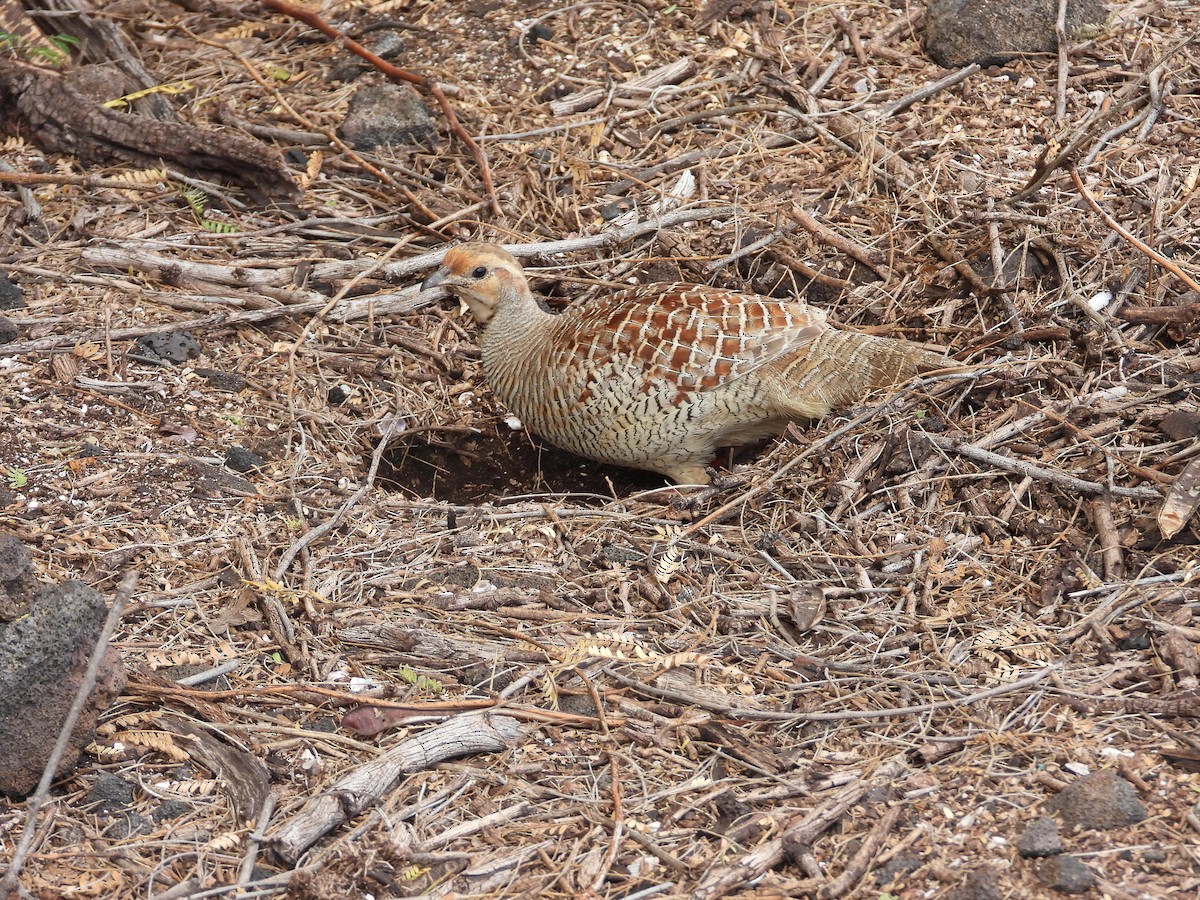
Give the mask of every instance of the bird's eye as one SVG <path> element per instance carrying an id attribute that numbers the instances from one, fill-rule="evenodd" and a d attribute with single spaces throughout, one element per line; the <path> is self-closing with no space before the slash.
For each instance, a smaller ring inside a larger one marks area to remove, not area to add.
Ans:
<path id="1" fill-rule="evenodd" d="M 486 276 L 488 271 L 486 266 L 478 266 L 473 270 L 471 274 L 473 278 L 478 279 L 482 278 Z"/>

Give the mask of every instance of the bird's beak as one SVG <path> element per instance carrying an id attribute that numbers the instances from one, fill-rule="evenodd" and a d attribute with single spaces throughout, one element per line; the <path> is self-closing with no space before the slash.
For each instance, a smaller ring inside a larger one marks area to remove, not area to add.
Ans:
<path id="1" fill-rule="evenodd" d="M 428 290 L 443 285 L 447 279 L 449 274 L 447 270 L 443 268 L 439 268 L 425 279 L 421 284 L 421 290 Z"/>

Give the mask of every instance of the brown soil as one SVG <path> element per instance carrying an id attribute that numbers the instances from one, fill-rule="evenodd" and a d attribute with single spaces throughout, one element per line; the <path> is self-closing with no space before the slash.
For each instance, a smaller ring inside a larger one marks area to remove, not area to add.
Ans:
<path id="1" fill-rule="evenodd" d="M 249 897 L 891 897 L 1050 896 L 1017 840 L 1051 797 L 1085 770 L 1115 769 L 1133 784 L 1150 817 L 1114 830 L 1062 834 L 1100 880 L 1095 897 L 1197 897 L 1196 729 L 1200 634 L 1196 519 L 1162 540 L 1164 498 L 1200 460 L 1200 341 L 1192 312 L 1200 239 L 1200 52 L 1200 4 L 1119 2 L 1108 29 L 1072 43 L 1061 84 L 1056 59 L 1030 59 L 984 70 L 898 109 L 888 106 L 946 75 L 921 52 L 920 3 L 434 1 L 320 6 L 321 14 L 362 40 L 393 27 L 404 45 L 395 60 L 446 85 L 454 111 L 488 156 L 501 213 L 490 211 L 478 166 L 431 102 L 440 144 L 352 154 L 329 140 L 356 89 L 381 77 L 352 69 L 345 47 L 263 7 L 125 0 L 98 4 L 164 85 L 181 120 L 206 128 L 232 120 L 281 149 L 304 193 L 297 203 L 260 204 L 237 186 L 198 184 L 210 203 L 202 226 L 180 178 L 118 165 L 102 171 L 12 138 L 0 158 L 19 173 L 45 176 L 24 199 L 0 172 L 0 268 L 23 288 L 27 308 L 5 311 L 19 334 L 0 349 L 0 527 L 27 542 L 42 579 L 82 578 L 110 596 L 129 569 L 142 579 L 114 641 L 132 676 L 76 772 L 53 786 L 21 874 L 26 897 L 131 897 Z M 415 290 L 427 268 L 407 262 L 468 237 L 545 245 L 525 258 L 535 288 L 568 303 L 618 284 L 683 279 L 808 299 L 839 323 L 943 346 L 962 366 L 801 428 L 738 461 L 722 488 L 684 503 L 657 478 L 583 463 L 509 429 L 481 374 L 470 317 Z M 1139 250 L 1094 210 L 1063 167 L 1018 200 L 1044 159 L 1077 140 L 1080 183 L 1103 211 L 1180 271 Z M 200 341 L 200 357 L 158 366 L 136 347 L 139 334 L 183 329 Z M 687 57 L 695 71 L 652 95 L 616 90 L 624 81 Z M 493 706 L 495 718 L 450 744 L 460 755 L 412 763 L 448 727 Z M 339 783 L 400 746 L 409 764 L 368 791 Z M 0 800 L 0 869 L 27 823 L 24 802 Z M 264 468 L 235 476 L 222 465 L 235 445 L 264 456 Z M 320 820 L 309 850 L 290 861 L 279 838 Z M 595 86 L 595 107 L 557 114 L 550 103 Z M 216 665 L 222 672 L 197 686 L 177 680 Z M 506 746 L 462 752 L 485 731 Z M 639 221 L 641 233 L 587 241 Z"/>

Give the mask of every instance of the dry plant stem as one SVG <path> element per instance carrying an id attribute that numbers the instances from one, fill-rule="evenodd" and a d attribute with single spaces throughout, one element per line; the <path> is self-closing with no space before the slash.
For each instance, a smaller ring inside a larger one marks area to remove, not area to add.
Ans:
<path id="1" fill-rule="evenodd" d="M 835 823 L 875 785 L 888 783 L 906 770 L 908 764 L 903 756 L 896 756 L 883 763 L 870 779 L 861 779 L 841 789 L 808 813 L 789 824 L 779 838 L 767 842 L 744 855 L 735 862 L 709 872 L 691 895 L 692 900 L 714 900 L 740 888 L 780 865 L 784 861 L 787 846 L 798 848 L 810 846 Z M 812 887 L 816 888 L 819 883 L 814 881 Z"/>
<path id="2" fill-rule="evenodd" d="M 620 772 L 615 755 L 610 754 L 609 759 L 611 771 L 610 783 L 613 805 L 613 831 L 604 860 L 591 884 L 591 894 L 599 896 L 617 855 L 624 833 L 624 823 L 625 819 L 620 788 Z"/>
<path id="3" fill-rule="evenodd" d="M 8 870 L 0 881 L 0 898 L 8 897 L 20 888 L 19 877 L 34 836 L 39 811 L 49 798 L 50 785 L 83 709 L 95 686 L 100 666 L 125 605 L 135 592 L 139 573 L 132 571 L 125 575 L 115 593 L 112 605 L 94 645 L 88 665 L 74 699 L 60 730 L 59 735 L 45 766 L 37 788 L 29 800 L 24 831 L 12 857 Z"/>
<path id="4" fill-rule="evenodd" d="M 0 184 L 14 184 L 18 185 L 37 184 L 60 184 L 85 187 L 91 189 L 109 189 L 133 191 L 159 192 L 164 189 L 163 182 L 141 183 L 116 179 L 108 179 L 91 176 L 83 176 L 64 174 L 11 172 L 0 170 Z"/>
<path id="5" fill-rule="evenodd" d="M 870 251 L 853 241 L 838 234 L 822 224 L 804 210 L 793 204 L 789 214 L 800 226 L 831 247 L 849 256 L 874 272 L 887 284 L 891 279 L 891 273 L 888 268 L 872 258 Z"/>
<path id="6" fill-rule="evenodd" d="M 827 713 L 784 713 L 711 702 L 703 698 L 645 684 L 614 671 L 609 673 L 613 679 L 640 692 L 671 701 L 698 706 L 720 715 L 757 721 L 788 722 L 822 722 L 855 721 L 922 714 L 939 709 L 966 706 L 997 696 L 1022 690 L 1039 682 L 1061 668 L 1057 665 L 1040 669 L 1020 680 L 958 697 L 897 708 L 862 710 L 849 710 Z"/>
<path id="7" fill-rule="evenodd" d="M 1094 524 L 1101 542 L 1103 563 L 1104 579 L 1108 580 L 1123 577 L 1124 571 L 1122 549 L 1113 514 L 1111 500 L 1106 496 L 1095 498 L 1091 503 Z"/>
<path id="8" fill-rule="evenodd" d="M 904 96 L 866 114 L 869 119 L 878 120 L 889 118 L 917 103 L 927 99 L 965 80 L 980 70 L 981 66 L 975 62 L 965 67 Z"/>
<path id="9" fill-rule="evenodd" d="M 924 437 L 941 450 L 957 454 L 977 462 L 1055 485 L 1069 491 L 1079 492 L 1089 496 L 1102 496 L 1108 494 L 1142 500 L 1156 500 L 1162 497 L 1161 492 L 1149 486 L 1132 488 L 1114 486 L 1110 487 L 1094 482 L 1090 482 L 1056 470 L 1047 469 L 1025 461 L 1008 457 L 982 449 L 976 445 L 926 432 Z"/>
<path id="10" fill-rule="evenodd" d="M 1191 290 L 1200 292 L 1200 283 L 1190 277 L 1176 264 L 1140 240 L 1122 226 L 1102 208 L 1084 184 L 1077 169 L 1072 167 L 1069 172 L 1077 189 L 1088 204 L 1102 219 L 1106 225 L 1119 235 L 1123 239 L 1184 282 Z"/>
<path id="11" fill-rule="evenodd" d="M 260 846 L 265 837 L 267 827 L 279 798 L 275 791 L 271 791 L 267 795 L 256 819 L 255 828 L 249 837 L 246 852 L 238 875 L 237 884 L 244 885 L 251 881 Z"/>
<path id="12" fill-rule="evenodd" d="M 1065 119 L 1066 111 L 1066 87 L 1068 71 L 1068 55 L 1067 48 L 1066 19 L 1068 0 L 1058 0 L 1057 18 L 1055 28 L 1057 43 L 1057 52 L 1058 64 L 1055 121 L 1060 123 Z"/>
<path id="13" fill-rule="evenodd" d="M 439 84 L 426 78 L 393 65 L 327 23 L 319 16 L 285 0 L 260 0 L 264 6 L 305 23 L 343 45 L 352 52 L 369 62 L 389 78 L 410 83 L 425 88 L 437 101 L 453 133 L 466 145 L 479 168 L 486 197 L 493 213 L 498 216 L 503 214 L 498 202 L 488 162 L 480 147 L 462 127 Z"/>

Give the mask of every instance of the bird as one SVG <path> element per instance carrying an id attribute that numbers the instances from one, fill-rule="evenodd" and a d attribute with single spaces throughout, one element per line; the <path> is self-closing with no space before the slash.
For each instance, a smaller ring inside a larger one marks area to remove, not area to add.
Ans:
<path id="1" fill-rule="evenodd" d="M 680 485 L 709 485 L 709 469 L 719 449 L 742 447 L 781 433 L 791 421 L 815 419 L 860 401 L 872 390 L 896 387 L 921 372 L 949 365 L 948 357 L 910 342 L 832 327 L 823 312 L 804 303 L 690 283 L 654 283 L 620 289 L 555 313 L 533 294 L 521 263 L 502 247 L 481 241 L 452 245 L 438 269 L 422 282 L 422 290 L 441 286 L 466 304 L 479 328 L 482 370 L 496 398 L 533 433 L 555 446 L 594 461 L 660 473 Z"/>

